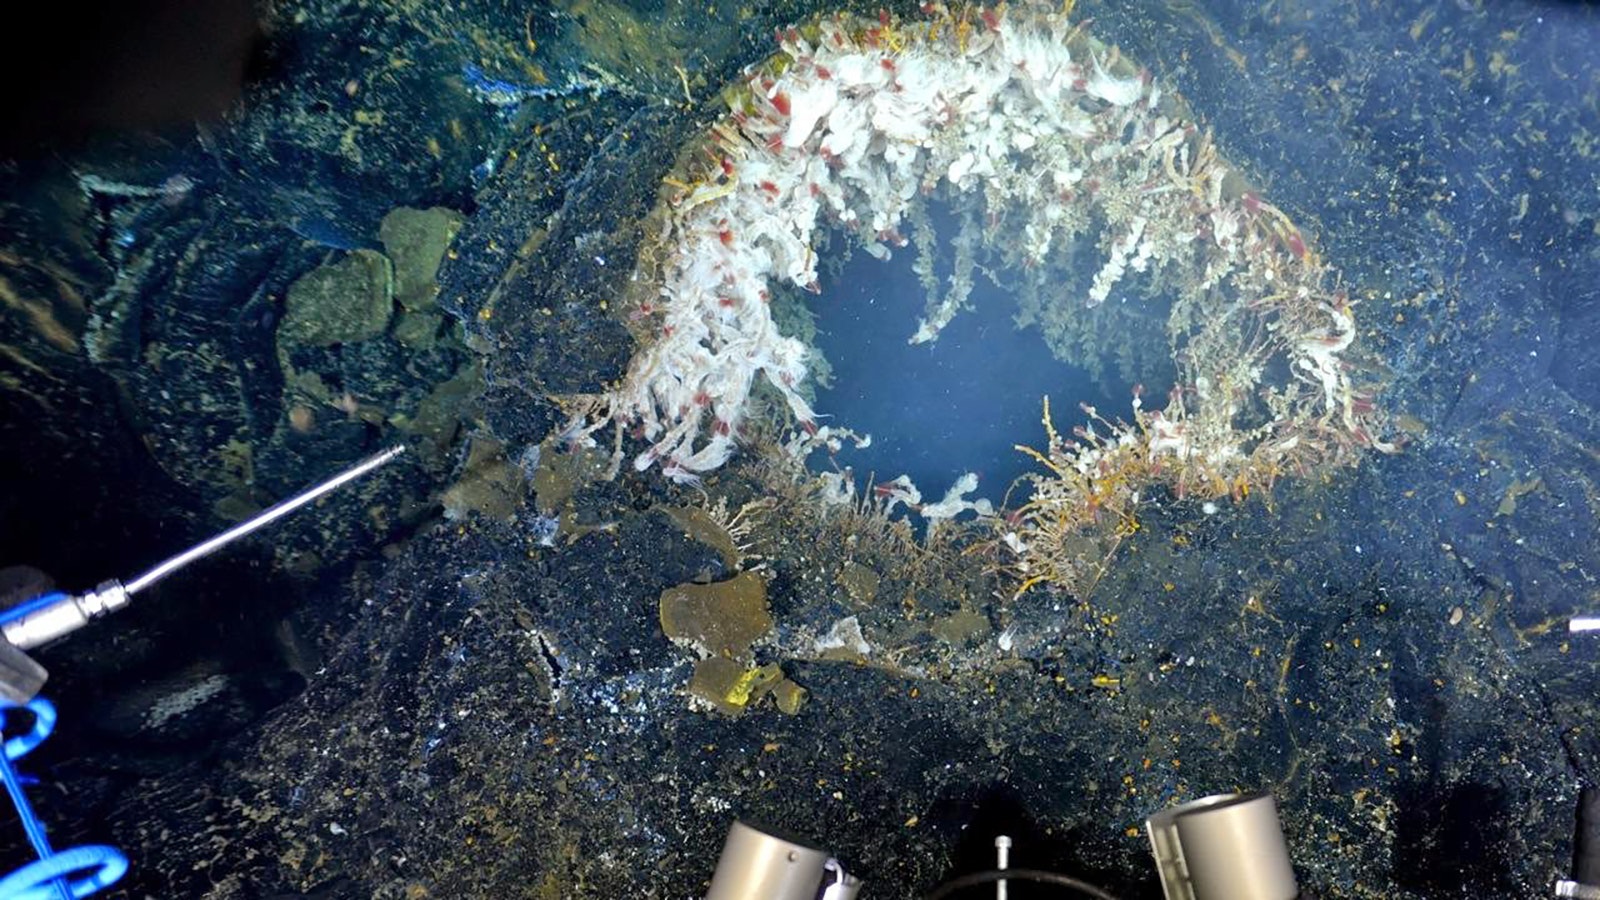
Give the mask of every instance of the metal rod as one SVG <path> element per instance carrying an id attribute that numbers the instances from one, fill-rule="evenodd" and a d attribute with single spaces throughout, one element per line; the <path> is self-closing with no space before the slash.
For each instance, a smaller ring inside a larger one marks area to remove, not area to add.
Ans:
<path id="1" fill-rule="evenodd" d="M 1001 871 L 1009 870 L 1009 851 L 1012 846 L 1012 839 L 1006 835 L 996 836 L 994 844 L 997 852 L 997 863 L 996 868 Z M 1004 879 L 996 880 L 996 900 L 1008 900 L 1008 882 Z"/>
<path id="2" fill-rule="evenodd" d="M 222 547 L 259 529 L 355 479 L 389 462 L 404 451 L 404 446 L 396 446 L 368 458 L 337 475 L 277 504 L 220 534 L 159 564 L 125 584 L 125 592 L 130 595 L 154 584 L 179 569 L 214 552 Z"/>

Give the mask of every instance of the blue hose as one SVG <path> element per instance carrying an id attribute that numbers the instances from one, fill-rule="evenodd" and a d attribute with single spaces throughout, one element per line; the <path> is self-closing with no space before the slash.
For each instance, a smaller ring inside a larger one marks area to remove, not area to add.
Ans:
<path id="1" fill-rule="evenodd" d="M 45 594 L 0 611 L 0 626 L 4 625 L 23 618 L 37 610 L 52 606 L 68 596 L 61 592 L 54 592 Z"/>
<path id="2" fill-rule="evenodd" d="M 36 698 L 23 707 L 10 704 L 0 705 L 0 728 L 4 727 L 5 713 L 24 707 L 32 713 L 33 725 L 29 731 L 4 742 L 4 752 L 0 759 L 0 777 L 17 811 L 25 832 L 39 859 L 0 879 L 0 900 L 69 900 L 88 896 L 116 882 L 128 870 L 128 860 L 121 852 L 109 846 L 91 845 L 74 848 L 58 853 L 52 850 L 43 826 L 26 798 L 14 762 L 38 746 L 53 730 L 57 715 L 53 704 L 42 698 Z M 74 873 L 87 873 L 73 878 Z"/>
<path id="3" fill-rule="evenodd" d="M 62 897 L 73 898 L 85 897 L 113 884 L 127 871 L 127 858 L 117 849 L 103 845 L 87 845 L 67 850 L 29 864 L 0 880 L 0 898 L 7 900 L 57 900 Z M 69 881 L 66 877 L 72 873 L 93 869 L 93 873 Z"/>

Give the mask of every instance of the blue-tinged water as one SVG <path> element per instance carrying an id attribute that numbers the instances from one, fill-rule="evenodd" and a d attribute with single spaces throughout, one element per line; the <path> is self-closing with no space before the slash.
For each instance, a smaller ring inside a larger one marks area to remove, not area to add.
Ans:
<path id="1" fill-rule="evenodd" d="M 861 479 L 873 472 L 878 483 L 907 473 L 929 500 L 937 500 L 960 474 L 971 470 L 981 475 L 978 495 L 1000 503 L 1012 481 L 1038 465 L 1014 448 L 1020 443 L 1042 448 L 1041 399 L 1050 395 L 1057 427 L 1064 433 L 1084 419 L 1077 405 L 1080 399 L 1125 416 L 1131 392 L 1123 383 L 1095 384 L 1084 369 L 1055 360 L 1037 329 L 1015 329 L 1016 300 L 979 273 L 970 299 L 973 308 L 959 313 L 934 343 L 907 344 L 925 308 L 926 295 L 911 267 L 917 251 L 907 246 L 886 262 L 858 252 L 810 306 L 817 316 L 818 346 L 833 368 L 833 388 L 818 389 L 816 409 L 832 418 L 823 421 L 871 434 L 873 444 L 864 450 L 847 449 L 839 454 L 838 465 L 851 467 Z M 830 464 L 820 454 L 813 466 Z"/>

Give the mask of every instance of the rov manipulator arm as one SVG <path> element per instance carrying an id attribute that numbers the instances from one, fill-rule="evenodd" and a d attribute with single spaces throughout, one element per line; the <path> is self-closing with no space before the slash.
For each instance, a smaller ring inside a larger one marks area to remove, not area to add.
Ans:
<path id="1" fill-rule="evenodd" d="M 51 593 L 30 599 L 0 613 L 0 699 L 22 706 L 34 698 L 48 677 L 47 671 L 24 651 L 56 641 L 99 617 L 127 606 L 133 595 L 146 589 L 180 569 L 261 528 L 385 464 L 401 454 L 405 448 L 397 446 L 373 455 L 344 471 L 289 498 L 211 538 L 164 561 L 128 582 L 108 580 L 93 590 L 79 594 Z"/>

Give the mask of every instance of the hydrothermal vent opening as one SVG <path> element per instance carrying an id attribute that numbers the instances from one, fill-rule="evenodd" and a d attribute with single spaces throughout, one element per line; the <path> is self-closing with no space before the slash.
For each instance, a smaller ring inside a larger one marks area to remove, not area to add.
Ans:
<path id="1" fill-rule="evenodd" d="M 879 483 L 906 473 L 929 499 L 937 499 L 965 472 L 979 473 L 979 488 L 969 499 L 988 498 L 998 507 L 1015 479 L 1040 467 L 1016 448 L 1019 443 L 1042 448 L 1046 435 L 1040 422 L 1043 396 L 1052 397 L 1056 425 L 1064 435 L 1086 420 L 1077 403 L 1093 404 L 1108 418 L 1131 419 L 1132 382 L 1126 380 L 1116 359 L 1097 360 L 1098 380 L 1087 367 L 1058 360 L 1037 326 L 1018 327 L 1019 297 L 979 271 L 968 304 L 931 343 L 908 344 L 927 305 L 927 292 L 913 268 L 919 251 L 908 244 L 884 262 L 856 248 L 840 267 L 822 267 L 821 294 L 807 304 L 814 317 L 817 348 L 832 369 L 827 387 L 817 387 L 815 407 L 831 423 L 873 436 L 871 446 L 859 450 L 847 443 L 835 461 L 818 451 L 807 462 L 817 471 L 848 465 L 863 483 L 870 473 Z M 930 216 L 940 244 L 935 267 L 942 290 L 952 273 L 949 239 L 961 225 L 944 204 L 935 204 Z M 1170 368 L 1162 366 L 1140 377 L 1148 396 L 1163 397 L 1170 386 Z M 1129 285 L 1128 305 L 1150 302 L 1142 285 Z M 1089 280 L 1085 276 L 1082 288 L 1053 279 L 1065 294 L 1081 298 Z M 996 277 L 1021 281 L 1028 274 L 1001 270 Z M 1149 312 L 1159 324 L 1166 318 L 1165 302 Z M 1083 255 L 1069 247 L 1058 263 Z M 834 246 L 852 239 L 835 233 Z M 1020 484 L 1011 504 L 1025 495 Z"/>

